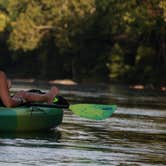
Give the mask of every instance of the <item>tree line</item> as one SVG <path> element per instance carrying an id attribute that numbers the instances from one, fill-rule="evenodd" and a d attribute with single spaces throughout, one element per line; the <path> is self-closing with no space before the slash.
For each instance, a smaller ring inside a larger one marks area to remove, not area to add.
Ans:
<path id="1" fill-rule="evenodd" d="M 166 1 L 164 0 L 83 0 L 0 0 L 0 67 L 8 71 L 12 74 L 17 73 L 17 75 L 26 77 L 49 78 L 70 78 L 79 81 L 107 81 L 129 83 L 165 84 L 166 80 L 165 73 L 166 75 Z"/>

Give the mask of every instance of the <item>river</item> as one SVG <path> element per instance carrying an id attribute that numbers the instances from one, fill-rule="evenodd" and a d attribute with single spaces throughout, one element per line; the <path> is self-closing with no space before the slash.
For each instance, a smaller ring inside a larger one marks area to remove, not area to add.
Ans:
<path id="1" fill-rule="evenodd" d="M 153 165 L 162 166 L 166 165 L 166 93 L 155 90 L 133 90 L 123 86 L 95 85 L 84 85 L 66 86 L 61 85 L 57 86 L 61 89 L 61 94 L 67 98 L 72 103 L 88 103 L 117 104 L 118 108 L 111 118 L 100 121 L 94 121 L 81 118 L 73 114 L 69 110 L 64 110 L 64 117 L 62 125 L 52 131 L 45 133 L 0 133 L 0 165 L 5 166 L 30 166 L 83 166 L 99 166 L 103 165 L 105 166 L 116 165 L 125 166 L 129 165 L 140 166 L 149 166 Z M 41 83 L 30 83 L 14 82 L 13 90 L 37 88 L 45 90 L 49 89 L 50 85 Z"/>

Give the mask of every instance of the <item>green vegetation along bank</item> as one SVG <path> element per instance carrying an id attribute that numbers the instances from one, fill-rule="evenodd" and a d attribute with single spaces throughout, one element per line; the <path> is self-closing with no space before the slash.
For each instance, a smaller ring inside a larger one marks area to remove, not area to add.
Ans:
<path id="1" fill-rule="evenodd" d="M 48 78 L 55 78 L 60 79 L 64 78 L 71 79 L 78 81 L 89 81 L 93 80 L 98 81 L 116 81 L 126 83 L 157 84 L 164 85 L 166 81 L 166 0 L 146 0 L 142 1 L 136 0 L 49 0 L 0 0 L 0 68 L 5 70 L 12 75 L 23 77 Z"/>

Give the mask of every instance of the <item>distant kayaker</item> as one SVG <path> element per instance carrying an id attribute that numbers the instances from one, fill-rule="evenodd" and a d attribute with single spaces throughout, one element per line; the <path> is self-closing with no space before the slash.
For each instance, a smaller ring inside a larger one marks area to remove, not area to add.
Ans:
<path id="1" fill-rule="evenodd" d="M 32 93 L 34 92 L 21 91 L 17 92 L 12 98 L 10 95 L 9 89 L 11 88 L 11 81 L 8 79 L 7 78 L 6 74 L 2 71 L 0 71 L 0 99 L 4 106 L 9 107 L 14 107 L 23 104 L 27 102 L 48 102 L 46 103 L 51 104 L 54 98 L 58 93 L 59 91 L 57 87 L 52 87 L 50 91 L 48 93 L 42 94 Z"/>

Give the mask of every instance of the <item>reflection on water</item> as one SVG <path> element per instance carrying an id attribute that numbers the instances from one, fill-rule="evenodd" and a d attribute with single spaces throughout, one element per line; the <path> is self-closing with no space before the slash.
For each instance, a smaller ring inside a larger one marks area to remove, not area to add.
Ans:
<path id="1" fill-rule="evenodd" d="M 65 87 L 61 87 L 63 96 L 64 95 L 72 102 L 81 102 L 107 103 L 109 104 L 114 103 L 118 103 L 118 109 L 111 118 L 101 121 L 93 121 L 80 118 L 74 115 L 69 111 L 65 111 L 63 123 L 57 130 L 54 130 L 47 133 L 20 133 L 14 134 L 4 133 L 0 133 L 0 165 L 33 165 L 44 166 L 48 165 L 81 166 L 90 165 L 94 166 L 99 165 L 143 165 L 147 166 L 156 165 L 166 165 L 165 153 L 166 145 L 166 118 L 165 95 L 159 93 L 155 94 L 148 94 L 150 93 L 127 91 L 119 88 L 115 89 L 111 88 L 112 93 L 110 95 L 110 89 L 102 86 L 95 89 L 94 87 L 71 87 L 67 89 Z M 140 105 L 141 102 L 145 102 L 145 106 Z M 160 102 L 162 106 L 158 106 L 157 102 Z M 132 100 L 132 104 L 130 104 L 129 100 Z M 46 87 L 40 87 L 46 90 Z M 144 100 L 140 100 L 143 96 Z M 151 102 L 151 100 L 155 100 L 155 102 Z M 32 85 L 31 88 L 35 88 Z"/>

